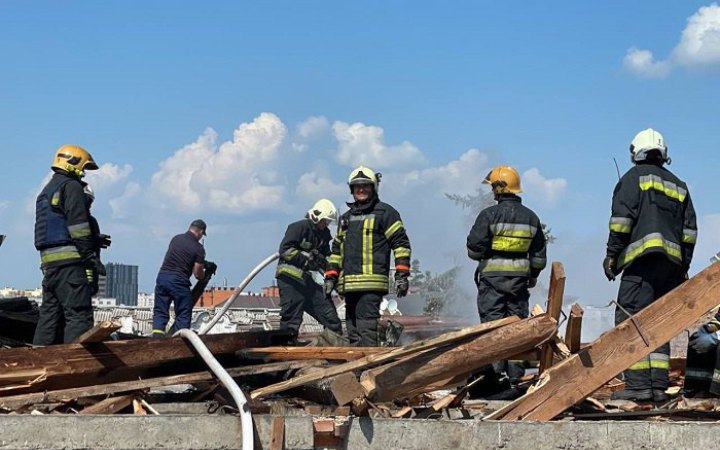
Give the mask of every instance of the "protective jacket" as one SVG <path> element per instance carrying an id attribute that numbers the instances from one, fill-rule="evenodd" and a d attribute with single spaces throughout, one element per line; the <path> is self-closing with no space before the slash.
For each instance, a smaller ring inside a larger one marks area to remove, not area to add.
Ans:
<path id="1" fill-rule="evenodd" d="M 95 255 L 94 250 L 94 240 L 89 221 L 89 215 L 82 183 L 79 179 L 62 171 L 57 171 L 38 196 L 36 202 L 35 246 L 40 252 L 42 268 L 56 267 L 79 263 L 92 260 Z"/>
<path id="2" fill-rule="evenodd" d="M 356 203 L 347 203 L 350 209 L 341 216 L 337 232 L 332 244 L 332 253 L 328 261 L 328 268 L 325 273 L 326 277 L 339 277 L 337 289 L 340 293 L 364 291 L 388 292 L 389 284 L 390 256 L 394 253 L 396 271 L 409 271 L 411 254 L 410 242 L 399 214 L 391 205 L 381 202 L 376 196 L 370 201 L 362 204 Z"/>
<path id="3" fill-rule="evenodd" d="M 610 230 L 607 246 L 607 256 L 616 258 L 618 270 L 622 270 L 642 256 L 653 253 L 661 253 L 671 261 L 688 270 L 691 261 L 697 236 L 696 216 L 686 184 L 664 167 L 652 164 L 639 164 L 630 169 L 615 186 L 612 202 L 612 213 L 609 225 Z"/>
<path id="4" fill-rule="evenodd" d="M 309 275 L 309 270 L 315 269 L 324 271 L 326 263 L 324 259 L 330 255 L 330 242 L 332 238 L 330 231 L 326 228 L 321 230 L 309 219 L 305 218 L 289 225 L 279 248 L 280 259 L 276 271 L 276 279 L 291 279 L 304 282 Z M 314 249 L 323 257 L 318 258 L 310 255 Z"/>
<path id="5" fill-rule="evenodd" d="M 546 241 L 540 220 L 534 212 L 522 204 L 520 197 L 512 194 L 501 194 L 496 205 L 488 207 L 480 212 L 467 238 L 467 249 L 469 258 L 479 261 L 478 274 L 488 276 L 515 276 L 536 278 L 546 265 Z"/>

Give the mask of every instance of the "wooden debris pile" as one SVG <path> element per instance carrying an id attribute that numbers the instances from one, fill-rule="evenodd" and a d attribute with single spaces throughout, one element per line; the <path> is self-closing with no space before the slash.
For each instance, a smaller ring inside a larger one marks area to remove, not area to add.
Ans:
<path id="1" fill-rule="evenodd" d="M 589 345 L 580 346 L 583 309 L 574 304 L 570 309 L 563 339 L 558 334 L 565 278 L 561 263 L 553 263 L 546 310 L 538 307 L 528 319 L 512 317 L 459 329 L 399 347 L 387 348 L 329 347 L 287 347 L 288 335 L 280 330 L 203 336 L 206 345 L 249 395 L 251 411 L 282 416 L 297 413 L 336 417 L 316 421 L 316 437 L 327 443 L 342 439 L 347 427 L 341 418 L 356 415 L 403 418 L 483 418 L 487 420 L 550 420 L 560 417 L 591 420 L 611 413 L 604 402 L 614 390 L 622 389 L 622 381 L 614 378 L 624 369 L 695 322 L 720 299 L 720 264 L 715 264 Z M 162 409 L 153 400 L 158 387 L 192 384 L 195 388 L 183 401 L 212 402 L 232 412 L 235 406 L 192 348 L 180 338 L 103 341 L 118 324 L 101 323 L 74 344 L 41 348 L 0 349 L 0 409 L 6 413 L 59 412 L 86 414 L 126 412 L 151 415 Z M 538 360 L 538 371 L 522 379 L 528 393 L 510 403 L 467 399 L 470 375 L 492 362 L 510 359 Z M 653 417 L 645 406 L 626 405 L 614 414 L 634 414 L 640 418 Z M 666 410 L 699 410 L 697 404 L 678 402 L 661 406 Z M 705 415 L 718 414 L 718 410 L 701 403 Z"/>

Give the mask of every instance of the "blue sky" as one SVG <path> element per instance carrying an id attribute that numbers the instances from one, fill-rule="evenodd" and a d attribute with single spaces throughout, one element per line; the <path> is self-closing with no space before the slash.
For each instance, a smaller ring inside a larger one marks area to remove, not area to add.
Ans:
<path id="1" fill-rule="evenodd" d="M 115 241 L 103 260 L 140 264 L 141 290 L 151 290 L 169 237 L 182 231 L 193 218 L 204 217 L 209 224 L 208 255 L 220 265 L 218 281 L 234 285 L 262 258 L 275 250 L 287 223 L 299 217 L 318 198 L 327 196 L 340 205 L 348 198 L 343 182 L 352 165 L 361 161 L 385 173 L 381 196 L 401 211 L 423 269 L 442 270 L 458 263 L 465 267 L 469 292 L 472 264 L 465 256 L 464 243 L 470 220 L 442 194 L 472 192 L 494 163 L 516 165 L 525 176 L 526 202 L 551 226 L 559 241 L 551 247 L 550 258 L 565 261 L 569 292 L 588 304 L 606 304 L 618 287 L 604 280 L 601 269 L 612 188 L 617 179 L 612 157 L 626 170 L 629 166 L 627 147 L 635 132 L 650 126 L 664 133 L 674 163 L 669 168 L 689 183 L 701 224 L 695 271 L 705 266 L 709 256 L 720 249 L 720 211 L 715 180 L 720 161 L 715 135 L 720 87 L 720 7 L 707 2 L 571 2 L 507 4 L 492 2 L 421 3 L 404 2 L 68 2 L 0 1 L 0 146 L 6 159 L 0 199 L 0 232 L 10 236 L 0 250 L 0 284 L 27 288 L 40 285 L 39 259 L 32 245 L 32 202 L 48 171 L 54 149 L 66 142 L 84 145 L 104 168 L 87 179 L 96 187 L 95 215 Z M 270 270 L 259 277 L 254 289 L 271 281 Z"/>

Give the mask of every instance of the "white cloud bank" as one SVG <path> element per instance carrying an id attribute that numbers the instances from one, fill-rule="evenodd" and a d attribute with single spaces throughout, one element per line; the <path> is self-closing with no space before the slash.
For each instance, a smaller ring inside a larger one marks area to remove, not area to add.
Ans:
<path id="1" fill-rule="evenodd" d="M 652 51 L 635 47 L 628 49 L 623 61 L 624 67 L 638 76 L 646 78 L 661 78 L 669 75 L 674 68 L 681 67 L 696 68 L 712 66 L 720 66 L 720 7 L 716 2 L 701 8 L 687 20 L 687 24 L 681 35 L 680 40 L 667 59 L 657 59 Z"/>

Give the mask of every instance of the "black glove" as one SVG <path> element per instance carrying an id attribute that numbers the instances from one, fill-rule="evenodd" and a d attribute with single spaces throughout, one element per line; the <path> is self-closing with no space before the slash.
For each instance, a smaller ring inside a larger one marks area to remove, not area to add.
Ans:
<path id="1" fill-rule="evenodd" d="M 217 264 L 211 261 L 206 260 L 204 263 L 205 278 L 207 278 L 215 274 L 215 273 L 217 269 Z"/>
<path id="2" fill-rule="evenodd" d="M 304 267 L 308 270 L 319 270 L 321 271 L 325 269 L 327 265 L 326 257 L 322 254 L 316 249 L 314 249 L 304 255 L 306 255 L 306 261 Z"/>
<path id="3" fill-rule="evenodd" d="M 617 274 L 617 263 L 616 259 L 608 256 L 604 259 L 603 264 L 603 268 L 606 276 L 609 281 L 614 281 Z"/>
<path id="4" fill-rule="evenodd" d="M 332 294 L 332 291 L 335 290 L 337 283 L 337 278 L 333 277 L 326 277 L 324 283 L 324 293 L 327 298 L 331 298 Z"/>
<path id="5" fill-rule="evenodd" d="M 409 288 L 409 273 L 405 271 L 396 271 L 395 274 L 396 294 L 397 298 L 401 298 L 406 296 L 408 292 Z"/>
<path id="6" fill-rule="evenodd" d="M 536 277 L 532 277 L 528 279 L 528 288 L 530 289 L 534 288 L 537 284 L 537 279 Z"/>
<path id="7" fill-rule="evenodd" d="M 86 269 L 92 270 L 96 276 L 106 276 L 106 271 L 105 267 L 97 256 L 92 258 L 88 261 L 86 265 Z"/>
<path id="8" fill-rule="evenodd" d="M 98 243 L 100 247 L 100 248 L 104 249 L 108 248 L 111 244 L 111 236 L 109 235 L 103 234 L 99 234 L 98 237 Z"/>

